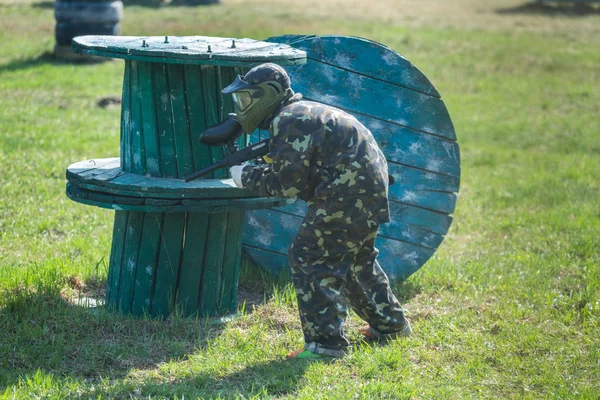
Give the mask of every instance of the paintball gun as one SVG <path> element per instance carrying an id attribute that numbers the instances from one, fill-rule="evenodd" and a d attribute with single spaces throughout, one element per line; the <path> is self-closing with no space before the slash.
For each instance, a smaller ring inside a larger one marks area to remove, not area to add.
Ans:
<path id="1" fill-rule="evenodd" d="M 268 154 L 269 150 L 269 139 L 265 139 L 256 143 L 248 145 L 240 150 L 235 142 L 243 133 L 241 126 L 235 118 L 235 114 L 229 114 L 230 117 L 221 122 L 206 129 L 200 136 L 200 141 L 210 146 L 226 145 L 228 153 L 224 157 L 215 163 L 185 176 L 185 182 L 189 182 L 211 172 L 216 169 L 234 166 L 261 156 Z"/>

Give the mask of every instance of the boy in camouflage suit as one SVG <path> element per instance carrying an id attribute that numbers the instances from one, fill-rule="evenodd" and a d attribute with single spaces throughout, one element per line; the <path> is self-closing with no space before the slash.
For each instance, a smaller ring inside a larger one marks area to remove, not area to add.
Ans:
<path id="1" fill-rule="evenodd" d="M 378 252 L 374 245 L 379 225 L 389 221 L 387 163 L 370 131 L 352 116 L 338 109 L 315 102 L 302 100 L 302 96 L 292 91 L 287 73 L 276 64 L 264 64 L 254 68 L 222 91 L 233 94 L 237 120 L 245 132 L 250 133 L 259 126 L 272 132 L 269 148 L 272 163 L 265 166 L 236 166 L 231 169 L 232 177 L 238 186 L 252 189 L 262 196 L 299 197 L 307 202 L 308 211 L 289 249 L 289 262 L 297 295 L 300 317 L 305 339 L 304 349 L 288 354 L 290 358 L 317 358 L 323 355 L 336 357 L 344 355 L 349 345 L 343 327 L 348 311 L 345 304 L 349 303 L 354 311 L 370 325 L 362 330 L 366 337 L 383 338 L 406 336 L 412 331 L 400 304 L 391 291 L 387 277 L 376 260 Z"/>

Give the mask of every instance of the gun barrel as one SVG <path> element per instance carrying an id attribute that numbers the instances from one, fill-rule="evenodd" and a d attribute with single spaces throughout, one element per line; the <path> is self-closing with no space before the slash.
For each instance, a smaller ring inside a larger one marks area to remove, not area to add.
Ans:
<path id="1" fill-rule="evenodd" d="M 187 183 L 211 172 L 224 166 L 220 164 L 222 163 L 216 162 L 218 163 L 213 164 L 194 172 L 184 177 L 185 182 Z"/>
<path id="2" fill-rule="evenodd" d="M 186 183 L 198 178 L 216 169 L 242 164 L 242 163 L 267 154 L 269 148 L 268 144 L 270 139 L 264 139 L 264 140 L 248 146 L 238 151 L 226 155 L 217 162 L 204 168 L 194 172 L 184 177 Z"/>

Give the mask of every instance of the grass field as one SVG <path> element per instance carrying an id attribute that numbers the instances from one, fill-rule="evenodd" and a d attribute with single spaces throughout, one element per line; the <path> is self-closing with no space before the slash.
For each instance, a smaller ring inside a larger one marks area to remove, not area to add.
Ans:
<path id="1" fill-rule="evenodd" d="M 396 289 L 414 326 L 414 336 L 381 347 L 360 343 L 355 315 L 349 322 L 349 334 L 356 345 L 352 354 L 338 361 L 313 363 L 284 361 L 284 355 L 303 344 L 291 285 L 265 278 L 245 262 L 242 279 L 244 296 L 257 304 L 240 304 L 241 317 L 224 325 L 174 316 L 166 321 L 127 318 L 78 305 L 79 298 L 103 298 L 114 213 L 73 203 L 65 197 L 65 166 L 80 160 L 118 155 L 120 106 L 101 108 L 95 104 L 101 98 L 120 95 L 124 63 L 72 64 L 57 61 L 52 57 L 54 23 L 52 2 L 0 0 L 0 399 L 167 398 L 436 399 L 440 398 L 599 399 L 600 395 L 600 14 L 599 8 L 565 9 L 511 0 L 392 1 L 292 0 L 227 1 L 212 7 L 149 7 L 126 4 L 122 35 L 195 35 L 262 38 L 286 33 L 339 34 L 367 37 L 393 48 L 420 68 L 442 94 L 456 128 L 462 156 L 461 189 L 451 231 L 433 259 Z"/>

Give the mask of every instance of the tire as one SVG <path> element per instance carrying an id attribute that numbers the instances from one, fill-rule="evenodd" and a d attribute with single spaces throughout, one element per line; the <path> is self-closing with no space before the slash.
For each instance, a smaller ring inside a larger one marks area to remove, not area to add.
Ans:
<path id="1" fill-rule="evenodd" d="M 73 38 L 77 36 L 90 35 L 118 35 L 120 31 L 120 23 L 84 23 L 62 22 L 57 22 L 55 29 L 55 36 L 57 45 L 66 45 L 70 46 Z"/>
<path id="2" fill-rule="evenodd" d="M 71 22 L 75 21 L 79 23 L 116 23 L 120 22 L 123 16 L 123 5 L 122 1 L 113 1 L 109 2 L 95 1 L 86 2 L 80 1 L 68 1 L 60 0 L 55 3 L 54 11 L 56 22 Z"/>
<path id="3" fill-rule="evenodd" d="M 118 35 L 120 32 L 120 22 L 123 16 L 123 5 L 122 1 L 108 0 L 95 0 L 91 1 L 81 0 L 56 0 L 54 7 L 54 13 L 56 21 L 55 32 L 56 45 L 55 50 L 55 55 L 60 58 L 69 53 L 65 48 L 70 48 L 72 39 L 77 36 L 90 35 Z"/>

